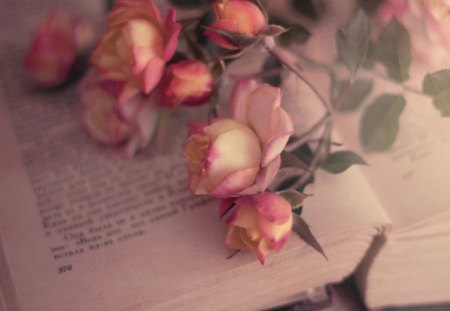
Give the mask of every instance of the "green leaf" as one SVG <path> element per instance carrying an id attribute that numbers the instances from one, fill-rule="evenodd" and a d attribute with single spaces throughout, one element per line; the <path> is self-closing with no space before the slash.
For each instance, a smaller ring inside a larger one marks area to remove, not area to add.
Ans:
<path id="1" fill-rule="evenodd" d="M 351 112 L 359 108 L 364 101 L 370 93 L 372 91 L 373 83 L 371 79 L 358 79 L 350 86 L 348 86 L 348 81 L 336 81 L 334 86 L 337 90 L 334 94 L 334 101 L 338 101 L 335 104 L 336 109 L 341 112 Z M 342 91 L 346 91 L 340 99 L 338 96 Z"/>
<path id="2" fill-rule="evenodd" d="M 265 36 L 269 36 L 276 37 L 281 35 L 287 32 L 288 30 L 288 29 L 280 25 L 270 24 L 272 25 L 268 25 L 260 34 Z"/>
<path id="3" fill-rule="evenodd" d="M 289 202 L 292 208 L 292 209 L 296 209 L 300 207 L 302 204 L 305 198 L 307 198 L 309 195 L 303 193 L 295 190 L 285 190 L 287 191 L 282 191 L 278 193 L 281 196 Z"/>
<path id="4" fill-rule="evenodd" d="M 283 151 L 281 154 L 281 168 L 287 168 L 285 167 L 294 168 L 298 168 L 304 171 L 309 171 L 309 166 L 296 156 L 287 152 Z"/>
<path id="5" fill-rule="evenodd" d="M 300 25 L 296 24 L 289 26 L 288 31 L 279 36 L 279 41 L 282 45 L 287 46 L 293 44 L 302 44 L 306 43 L 311 36 L 311 32 L 310 32 L 304 27 Z"/>
<path id="6" fill-rule="evenodd" d="M 294 214 L 293 217 L 293 230 L 300 238 L 317 251 L 328 261 L 328 259 L 320 244 L 314 236 L 309 227 L 307 223 L 301 217 Z"/>
<path id="7" fill-rule="evenodd" d="M 450 116 L 450 69 L 445 69 L 429 74 L 427 74 L 423 82 L 423 91 L 424 93 L 432 96 L 434 106 L 440 111 L 441 115 L 445 117 Z"/>
<path id="8" fill-rule="evenodd" d="M 275 16 L 271 15 L 269 20 L 271 25 L 272 24 L 280 25 L 288 30 L 283 33 L 277 38 L 279 43 L 284 46 L 288 46 L 292 44 L 302 44 L 306 43 L 311 36 L 311 34 L 309 30 L 303 26 L 299 24 L 294 24 L 288 23 L 283 19 L 281 19 Z"/>
<path id="9" fill-rule="evenodd" d="M 313 157 L 313 154 L 311 149 L 307 143 L 305 143 L 293 151 L 292 150 L 291 154 L 296 156 L 297 157 L 304 163 L 308 166 L 310 165 Z"/>
<path id="10" fill-rule="evenodd" d="M 300 206 L 300 207 L 292 209 L 292 213 L 299 216 L 301 215 L 303 208 L 303 206 Z"/>
<path id="11" fill-rule="evenodd" d="M 390 94 L 383 94 L 376 98 L 369 107 L 365 110 L 361 121 L 360 134 L 360 139 L 364 149 L 367 152 L 385 151 L 393 144 L 397 136 L 399 128 L 399 119 L 406 103 L 404 97 L 400 95 Z"/>
<path id="12" fill-rule="evenodd" d="M 372 70 L 374 67 L 376 62 L 375 47 L 375 43 L 371 41 L 369 41 L 369 42 L 365 56 L 363 60 L 362 65 L 365 69 Z"/>
<path id="13" fill-rule="evenodd" d="M 240 48 L 244 48 L 247 47 L 256 42 L 257 38 L 253 36 L 249 36 L 241 34 L 241 33 L 222 30 L 220 29 L 208 28 L 208 30 L 217 34 L 223 37 L 231 42 L 235 45 Z"/>
<path id="14" fill-rule="evenodd" d="M 280 71 L 280 73 L 275 74 L 268 76 L 263 77 L 263 79 L 262 79 L 264 82 L 276 87 L 280 86 L 282 81 L 281 76 L 282 63 L 276 58 L 272 56 L 268 56 L 263 66 L 263 72 L 265 72 L 273 70 L 280 70 Z"/>
<path id="15" fill-rule="evenodd" d="M 389 24 L 383 29 L 376 43 L 375 52 L 376 59 L 384 65 L 387 70 L 390 77 L 395 80 L 401 82 L 407 80 L 409 77 L 409 70 L 411 62 L 410 37 L 406 28 L 394 17 Z"/>
<path id="16" fill-rule="evenodd" d="M 365 55 L 369 43 L 371 30 L 370 21 L 367 15 L 360 9 L 348 24 L 338 30 L 336 34 L 336 42 L 339 55 L 350 72 L 354 74 L 358 69 Z"/>
<path id="17" fill-rule="evenodd" d="M 291 176 L 287 178 L 277 187 L 277 189 L 275 190 L 280 191 L 287 190 L 291 188 L 300 178 L 300 176 Z"/>
<path id="18" fill-rule="evenodd" d="M 357 164 L 363 165 L 367 165 L 367 163 L 362 157 L 351 151 L 338 151 L 328 155 L 328 156 L 322 165 L 322 168 L 328 172 L 336 174 L 340 173 L 346 170 L 351 166 Z"/>

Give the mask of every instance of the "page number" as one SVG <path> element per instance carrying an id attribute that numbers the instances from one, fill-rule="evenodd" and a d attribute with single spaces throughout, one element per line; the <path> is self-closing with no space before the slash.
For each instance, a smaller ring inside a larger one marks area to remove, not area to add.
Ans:
<path id="1" fill-rule="evenodd" d="M 70 264 L 68 265 L 66 265 L 58 267 L 59 274 L 71 271 L 72 269 L 72 265 Z"/>

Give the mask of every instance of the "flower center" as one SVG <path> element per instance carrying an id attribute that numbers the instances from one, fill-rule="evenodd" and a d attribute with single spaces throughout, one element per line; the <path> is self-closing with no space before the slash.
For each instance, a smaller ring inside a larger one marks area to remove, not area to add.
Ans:
<path id="1" fill-rule="evenodd" d="M 186 145 L 185 154 L 187 161 L 188 166 L 192 173 L 199 176 L 204 165 L 203 164 L 205 160 L 209 146 L 210 140 L 208 136 L 200 134 L 195 134 L 190 137 Z"/>

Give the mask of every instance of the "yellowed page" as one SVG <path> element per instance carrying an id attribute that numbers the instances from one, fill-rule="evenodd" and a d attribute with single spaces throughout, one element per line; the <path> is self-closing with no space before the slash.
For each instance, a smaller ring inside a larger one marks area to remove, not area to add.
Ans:
<path id="1" fill-rule="evenodd" d="M 397 228 L 409 226 L 440 213 L 450 208 L 450 193 L 448 185 L 450 173 L 450 122 L 449 118 L 442 118 L 439 112 L 433 106 L 430 98 L 407 92 L 403 92 L 407 103 L 400 119 L 400 130 L 395 143 L 391 149 L 385 152 L 369 154 L 364 154 L 359 143 L 360 114 L 337 115 L 337 126 L 345 138 L 345 142 L 355 150 L 361 153 L 370 165 L 364 171 L 380 201 Z M 378 80 L 378 86 L 375 92 L 403 93 L 399 89 Z M 373 100 L 373 95 L 369 100 Z"/>

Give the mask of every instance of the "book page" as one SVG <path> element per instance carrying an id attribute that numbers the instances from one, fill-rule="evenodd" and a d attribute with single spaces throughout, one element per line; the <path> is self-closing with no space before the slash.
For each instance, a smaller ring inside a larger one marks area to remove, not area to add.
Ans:
<path id="1" fill-rule="evenodd" d="M 380 201 L 395 225 L 399 228 L 406 227 L 437 215 L 449 209 L 450 195 L 448 188 L 448 182 L 450 174 L 450 165 L 448 160 L 450 156 L 450 119 L 441 117 L 439 111 L 434 107 L 430 98 L 405 92 L 403 94 L 407 102 L 400 119 L 398 138 L 389 151 L 370 154 L 364 154 L 359 141 L 360 118 L 362 114 L 339 115 L 336 122 L 344 137 L 347 144 L 364 156 L 369 165 L 364 171 Z M 375 92 L 400 94 L 399 89 L 378 81 L 379 85 Z M 370 102 L 374 97 L 372 96 L 368 101 Z"/>

